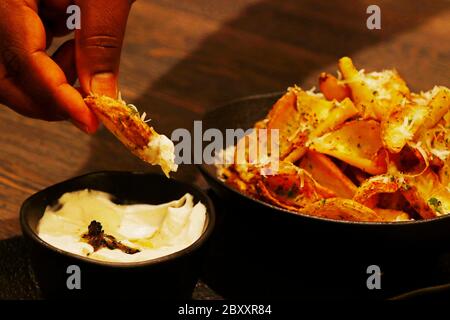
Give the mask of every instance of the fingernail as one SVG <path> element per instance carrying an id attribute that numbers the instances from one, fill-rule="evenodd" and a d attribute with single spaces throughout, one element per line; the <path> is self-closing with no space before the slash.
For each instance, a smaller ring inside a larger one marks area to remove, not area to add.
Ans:
<path id="1" fill-rule="evenodd" d="M 113 98 L 117 98 L 117 84 L 115 75 L 112 73 L 100 73 L 94 75 L 91 79 L 91 86 L 90 86 L 92 93 L 99 95 L 105 95 Z"/>

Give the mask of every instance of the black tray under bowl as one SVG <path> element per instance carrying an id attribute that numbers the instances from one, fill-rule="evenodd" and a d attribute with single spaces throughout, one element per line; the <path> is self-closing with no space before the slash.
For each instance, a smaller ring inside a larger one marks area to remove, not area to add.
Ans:
<path id="1" fill-rule="evenodd" d="M 240 193 L 217 178 L 215 165 L 202 164 L 197 167 L 217 196 L 218 222 L 207 266 L 205 279 L 212 288 L 226 297 L 279 297 L 315 299 L 338 298 L 388 298 L 408 290 L 450 281 L 450 268 L 446 255 L 450 250 L 450 215 L 425 221 L 382 223 L 345 222 L 297 214 L 251 198 Z M 240 99 L 212 111 L 203 117 L 203 129 L 215 128 L 224 133 L 226 129 L 251 128 L 255 122 L 263 118 L 276 100 L 280 97 L 280 92 Z M 371 273 L 366 270 L 371 265 L 379 266 L 381 271 L 381 289 L 368 290 L 367 281 Z"/>

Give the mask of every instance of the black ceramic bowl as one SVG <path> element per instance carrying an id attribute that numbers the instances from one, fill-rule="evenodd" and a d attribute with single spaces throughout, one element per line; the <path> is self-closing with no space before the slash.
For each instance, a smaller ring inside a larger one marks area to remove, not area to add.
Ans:
<path id="1" fill-rule="evenodd" d="M 299 297 L 315 298 L 356 296 L 384 297 L 426 284 L 436 273 L 435 267 L 440 253 L 446 250 L 450 251 L 450 215 L 428 220 L 393 223 L 375 223 L 339 221 L 294 213 L 244 195 L 217 178 L 215 165 L 202 164 L 198 168 L 218 197 L 218 229 L 216 233 L 207 275 L 210 285 L 222 294 L 230 296 Z M 212 111 L 203 117 L 203 129 L 216 128 L 223 132 L 228 128 L 250 129 L 255 122 L 264 118 L 281 93 L 274 93 L 240 99 Z M 366 283 L 368 276 L 367 267 L 373 264 L 380 266 L 383 277 L 383 290 L 368 290 Z M 236 259 L 241 262 L 237 267 L 233 263 Z"/>
<path id="2" fill-rule="evenodd" d="M 51 298 L 109 298 L 113 297 L 126 298 L 152 298 L 156 299 L 179 298 L 190 298 L 199 275 L 205 245 L 215 225 L 215 214 L 213 205 L 207 195 L 196 187 L 167 178 L 162 175 L 124 172 L 97 172 L 74 178 L 52 186 L 35 194 L 26 200 L 21 208 L 20 219 L 23 235 L 30 244 L 31 260 L 38 283 L 45 296 Z M 41 240 L 37 234 L 37 225 L 47 206 L 56 202 L 62 194 L 86 188 L 108 192 L 124 203 L 140 203 L 159 204 L 177 199 L 186 193 L 192 193 L 195 202 L 201 201 L 207 207 L 207 221 L 204 232 L 200 238 L 189 247 L 175 253 L 154 260 L 132 263 L 122 263 L 102 262 L 72 254 L 54 247 Z M 67 271 L 70 265 L 79 266 L 81 273 L 81 289 L 68 289 L 67 282 L 72 273 Z"/>

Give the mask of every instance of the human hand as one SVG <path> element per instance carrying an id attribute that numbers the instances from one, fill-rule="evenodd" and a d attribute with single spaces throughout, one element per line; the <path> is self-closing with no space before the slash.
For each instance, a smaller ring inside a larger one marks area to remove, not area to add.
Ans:
<path id="1" fill-rule="evenodd" d="M 116 97 L 118 92 L 117 83 L 120 55 L 129 11 L 133 0 L 74 0 L 0 0 L 0 78 L 0 102 L 21 114 L 29 117 L 51 121 L 69 119 L 78 127 L 88 133 L 95 132 L 98 126 L 98 120 L 83 101 L 82 94 L 96 93 Z M 75 40 L 70 40 L 61 45 L 51 58 L 46 52 L 46 48 L 51 44 L 53 36 L 61 36 L 70 33 L 66 26 L 67 7 L 73 3 L 81 8 L 81 29 L 75 31 Z M 82 88 L 74 88 L 73 85 L 78 77 Z"/>

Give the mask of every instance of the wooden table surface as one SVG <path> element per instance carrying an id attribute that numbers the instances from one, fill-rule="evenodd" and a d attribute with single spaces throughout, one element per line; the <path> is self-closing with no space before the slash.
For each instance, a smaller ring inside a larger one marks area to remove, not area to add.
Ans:
<path id="1" fill-rule="evenodd" d="M 396 67 L 414 90 L 427 90 L 436 84 L 449 86 L 450 64 L 450 2 L 446 0 L 398 0 L 394 1 L 354 0 L 243 0 L 138 0 L 133 7 L 128 26 L 121 64 L 121 90 L 124 98 L 149 114 L 156 129 L 168 135 L 176 128 L 191 128 L 193 120 L 200 119 L 203 113 L 227 101 L 241 96 L 282 90 L 295 83 L 308 88 L 315 84 L 320 71 L 335 71 L 338 57 L 349 54 L 358 66 L 369 70 Z M 0 105 L 0 240 L 20 234 L 18 211 L 22 202 L 31 194 L 47 186 L 74 176 L 98 170 L 137 170 L 158 171 L 134 158 L 104 128 L 92 136 L 85 135 L 67 123 L 48 123 L 24 118 Z M 366 29 L 366 7 L 377 3 L 381 9 L 382 30 Z M 174 177 L 204 184 L 193 166 L 183 166 Z"/>

